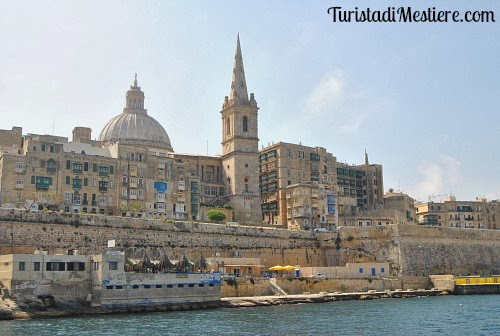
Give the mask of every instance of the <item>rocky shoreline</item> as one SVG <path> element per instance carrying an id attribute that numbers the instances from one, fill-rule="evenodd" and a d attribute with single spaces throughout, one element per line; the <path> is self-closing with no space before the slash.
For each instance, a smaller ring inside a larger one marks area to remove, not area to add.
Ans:
<path id="1" fill-rule="evenodd" d="M 40 304 L 30 303 L 19 303 L 9 299 L 4 299 L 0 301 L 0 320 L 27 319 L 40 319 L 77 316 L 110 314 L 139 313 L 217 308 L 219 307 L 230 308 L 267 306 L 287 304 L 318 303 L 337 301 L 385 299 L 394 298 L 409 298 L 421 296 L 429 296 L 448 295 L 448 292 L 435 289 L 431 290 L 421 290 L 374 291 L 351 293 L 334 293 L 322 292 L 315 294 L 306 293 L 291 295 L 258 296 L 246 297 L 226 297 L 217 302 L 210 302 L 186 305 L 156 306 L 103 307 L 91 307 L 84 304 L 75 304 L 65 307 L 54 306 L 52 307 L 47 307 Z"/>

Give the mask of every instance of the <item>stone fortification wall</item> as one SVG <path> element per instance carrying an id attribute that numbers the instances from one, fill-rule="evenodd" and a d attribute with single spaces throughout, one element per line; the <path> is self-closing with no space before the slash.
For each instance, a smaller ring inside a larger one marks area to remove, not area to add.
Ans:
<path id="1" fill-rule="evenodd" d="M 313 265 L 321 264 L 323 256 L 318 246 L 316 238 L 313 233 L 267 228 L 220 224 L 185 222 L 157 221 L 117 217 L 108 217 L 96 215 L 67 214 L 38 211 L 34 212 L 0 209 L 0 254 L 17 253 L 32 253 L 35 249 L 44 250 L 50 253 L 65 253 L 66 250 L 75 249 L 81 254 L 98 253 L 106 249 L 108 240 L 115 239 L 117 248 L 136 249 L 166 248 L 170 259 L 177 259 L 185 253 L 193 258 L 197 257 L 201 252 L 208 260 L 215 252 L 221 257 L 233 257 L 238 256 L 259 257 L 264 265 L 288 264 Z"/>
<path id="2" fill-rule="evenodd" d="M 36 211 L 30 212 L 8 209 L 0 209 L 0 254 L 17 253 L 31 253 L 36 249 L 45 250 L 51 253 L 63 253 L 69 249 L 75 249 L 82 253 L 100 253 L 106 248 L 108 240 L 115 239 L 118 248 L 125 248 L 129 250 L 165 248 L 170 259 L 177 259 L 185 253 L 195 259 L 201 252 L 208 259 L 215 253 L 224 258 L 241 256 L 260 258 L 263 265 L 268 267 L 280 264 L 307 266 L 335 266 L 358 262 L 389 262 L 391 275 L 420 276 L 431 274 L 500 274 L 500 231 L 419 226 L 415 225 L 393 225 L 370 227 L 343 227 L 337 232 L 315 233 L 262 227 L 204 223 L 155 221 L 128 218 L 81 214 L 66 214 Z"/>
<path id="3" fill-rule="evenodd" d="M 457 275 L 478 274 L 500 274 L 500 231 L 420 226 L 416 225 L 390 225 L 388 226 L 361 228 L 343 228 L 337 233 L 330 233 L 330 238 L 323 237 L 321 241 L 322 245 L 330 247 L 327 256 L 327 260 L 334 264 L 337 257 L 341 262 L 356 262 L 385 261 L 389 262 L 392 275 L 416 276 L 425 276 L 429 274 L 453 274 Z"/>

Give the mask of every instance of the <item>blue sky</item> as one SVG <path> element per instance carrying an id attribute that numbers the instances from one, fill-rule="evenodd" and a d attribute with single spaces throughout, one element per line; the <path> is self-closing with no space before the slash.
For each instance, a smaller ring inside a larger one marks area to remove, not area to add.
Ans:
<path id="1" fill-rule="evenodd" d="M 0 6 L 1 73 L 0 80 L 0 129 L 22 126 L 24 133 L 56 134 L 70 137 L 74 126 L 91 127 L 95 139 L 108 120 L 123 111 L 125 93 L 137 71 L 139 83 L 145 93 L 148 112 L 164 126 L 176 152 L 199 154 L 219 155 L 221 131 L 220 112 L 224 97 L 229 94 L 236 38 L 240 33 L 248 89 L 254 93 L 259 106 L 259 135 L 262 145 L 282 141 L 327 148 L 339 161 L 355 164 L 363 163 L 366 148 L 371 162 L 383 164 L 385 189 L 396 188 L 423 202 L 431 195 L 453 194 L 460 200 L 472 200 L 479 196 L 500 199 L 500 1 L 310 1 L 62 1 L 1 1 Z M 494 10 L 496 23 L 333 23 L 326 9 L 335 5 L 383 10 L 390 6 L 410 6 L 415 10 L 431 6 L 446 10 Z"/>

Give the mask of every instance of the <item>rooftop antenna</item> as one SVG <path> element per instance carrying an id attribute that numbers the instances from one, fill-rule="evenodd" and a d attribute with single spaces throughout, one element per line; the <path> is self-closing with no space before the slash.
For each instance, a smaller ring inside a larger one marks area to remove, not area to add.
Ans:
<path id="1" fill-rule="evenodd" d="M 53 115 L 52 131 L 52 135 L 54 135 L 55 121 L 55 112 Z"/>

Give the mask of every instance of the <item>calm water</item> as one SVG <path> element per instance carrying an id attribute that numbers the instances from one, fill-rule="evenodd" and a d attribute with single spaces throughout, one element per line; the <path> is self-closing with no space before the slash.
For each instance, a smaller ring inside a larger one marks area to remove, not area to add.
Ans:
<path id="1" fill-rule="evenodd" d="M 102 316 L 93 317 L 22 321 L 0 321 L 0 336 L 24 335 L 192 335 L 360 335 L 500 335 L 500 295 L 477 295 L 475 296 L 456 296 L 360 301 L 334 302 L 319 304 L 282 305 L 282 306 L 174 312 Z"/>

